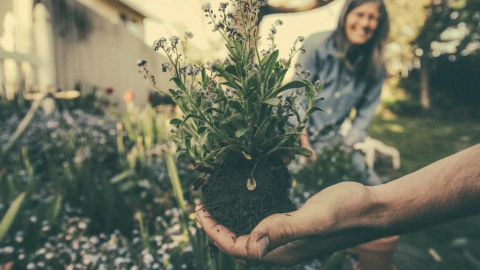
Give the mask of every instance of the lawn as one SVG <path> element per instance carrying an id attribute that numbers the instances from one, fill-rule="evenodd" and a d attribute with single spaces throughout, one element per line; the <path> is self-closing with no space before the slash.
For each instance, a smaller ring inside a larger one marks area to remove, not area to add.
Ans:
<path id="1" fill-rule="evenodd" d="M 480 120 L 463 120 L 455 121 L 432 118 L 397 118 L 393 120 L 387 120 L 377 116 L 371 127 L 370 132 L 371 137 L 380 140 L 386 144 L 395 147 L 400 151 L 402 164 L 400 169 L 395 172 L 385 158 L 381 158 L 376 168 L 379 174 L 388 180 L 392 180 L 415 171 L 429 164 L 476 144 L 480 143 Z M 469 240 L 467 247 L 476 258 L 480 260 L 480 216 L 454 221 L 421 231 L 408 234 L 401 236 L 401 240 L 424 250 L 432 248 L 443 258 L 437 269 L 445 269 L 468 270 L 472 269 L 462 255 L 453 251 L 450 247 L 452 240 L 459 237 L 465 237 Z"/>

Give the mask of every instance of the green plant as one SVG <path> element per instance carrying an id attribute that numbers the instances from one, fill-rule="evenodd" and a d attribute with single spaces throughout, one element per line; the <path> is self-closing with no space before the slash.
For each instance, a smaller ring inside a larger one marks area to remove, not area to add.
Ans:
<path id="1" fill-rule="evenodd" d="M 343 143 L 343 138 L 336 137 L 323 141 L 312 143 L 317 155 L 316 160 L 302 164 L 298 161 L 294 161 L 290 166 L 292 176 L 297 182 L 294 192 L 307 195 L 304 198 L 308 200 L 309 194 L 314 194 L 332 185 L 345 181 L 357 181 L 362 177 L 362 173 L 356 171 L 352 166 L 352 150 Z"/>
<path id="2" fill-rule="evenodd" d="M 305 79 L 282 84 L 285 75 L 294 55 L 304 48 L 297 48 L 297 41 L 302 41 L 301 36 L 295 43 L 287 60 L 278 58 L 279 53 L 275 48 L 274 39 L 275 27 L 282 22 L 276 22 L 269 38 L 272 42 L 270 49 L 261 56 L 259 52 L 256 22 L 260 6 L 265 5 L 264 1 L 238 0 L 236 4 L 236 14 L 226 12 L 227 3 L 220 3 L 219 20 L 208 2 L 202 7 L 214 26 L 214 31 L 218 31 L 224 38 L 230 57 L 224 62 L 210 63 L 207 67 L 194 64 L 187 64 L 179 49 L 181 43 L 184 55 L 188 39 L 192 37 L 191 33 L 187 33 L 184 40 L 179 44 L 180 38 L 173 35 L 168 46 L 166 38 L 161 38 L 154 43 L 154 50 L 163 50 L 171 61 L 163 65 L 165 71 L 171 69 L 175 75 L 171 78 L 178 88 L 167 90 L 157 87 L 159 91 L 172 96 L 183 113 L 184 117 L 172 119 L 170 123 L 176 126 L 173 137 L 178 147 L 178 158 L 189 157 L 197 167 L 205 171 L 211 171 L 219 162 L 222 153 L 227 152 L 231 155 L 237 155 L 254 162 L 252 173 L 258 163 L 264 161 L 270 156 L 292 157 L 296 154 L 309 156 L 311 151 L 297 146 L 298 139 L 308 117 L 320 108 L 311 106 L 322 87 L 320 80 L 314 85 Z M 293 90 L 289 95 L 284 95 L 287 90 L 304 87 L 307 100 L 306 113 L 301 117 L 295 105 L 299 97 Z M 142 67 L 146 77 L 155 85 L 155 80 L 146 67 L 146 61 L 142 60 L 137 63 Z M 298 124 L 293 127 L 287 119 L 292 116 L 296 116 Z M 240 18 L 239 28 L 234 24 L 235 15 Z"/>
<path id="3" fill-rule="evenodd" d="M 0 241 L 1 243 L 3 239 L 9 229 L 15 218 L 23 202 L 25 195 L 25 193 L 21 193 L 12 203 L 0 222 Z"/>

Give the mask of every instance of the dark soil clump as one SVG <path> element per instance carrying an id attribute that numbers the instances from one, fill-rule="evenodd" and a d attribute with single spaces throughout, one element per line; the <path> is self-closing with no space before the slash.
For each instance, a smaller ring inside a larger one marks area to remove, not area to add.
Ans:
<path id="1" fill-rule="evenodd" d="M 288 194 L 291 186 L 290 179 L 290 175 L 286 166 L 281 159 L 275 159 L 259 163 L 256 168 L 253 176 L 256 182 L 256 188 L 252 191 L 247 188 L 247 180 L 251 173 L 253 166 L 253 162 L 246 162 L 245 158 L 242 162 L 232 162 L 228 165 L 223 165 L 218 167 L 202 187 L 202 192 L 204 197 L 203 204 L 205 208 L 218 223 L 225 226 L 238 235 L 242 235 L 249 234 L 254 227 L 263 219 L 268 216 L 277 213 L 293 212 L 296 208 L 289 198 Z"/>

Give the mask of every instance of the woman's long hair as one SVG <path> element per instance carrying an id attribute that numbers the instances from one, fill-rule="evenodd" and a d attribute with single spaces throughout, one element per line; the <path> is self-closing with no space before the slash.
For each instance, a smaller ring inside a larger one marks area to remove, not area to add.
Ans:
<path id="1" fill-rule="evenodd" d="M 384 51 L 389 32 L 389 18 L 383 0 L 347 0 L 340 15 L 337 28 L 334 33 L 334 44 L 339 57 L 345 61 L 346 66 L 360 76 L 364 76 L 368 79 L 372 79 L 376 75 L 378 71 L 385 68 Z M 377 26 L 371 38 L 364 44 L 360 45 L 356 54 L 353 49 L 355 45 L 348 40 L 345 27 L 347 15 L 355 8 L 367 2 L 373 2 L 378 4 L 379 11 L 380 15 Z"/>

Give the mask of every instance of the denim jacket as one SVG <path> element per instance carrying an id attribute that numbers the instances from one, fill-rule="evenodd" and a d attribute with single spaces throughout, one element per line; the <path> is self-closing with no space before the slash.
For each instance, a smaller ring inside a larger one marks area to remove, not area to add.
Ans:
<path id="1" fill-rule="evenodd" d="M 352 122 L 352 129 L 345 139 L 345 143 L 350 146 L 358 142 L 363 142 L 368 133 L 368 129 L 375 114 L 376 109 L 380 101 L 380 96 L 382 87 L 386 74 L 385 70 L 378 71 L 375 78 L 369 81 L 365 78 L 358 77 L 346 67 L 343 61 L 336 56 L 336 50 L 333 43 L 333 34 L 326 32 L 319 32 L 308 37 L 304 42 L 305 54 L 300 54 L 297 62 L 302 65 L 301 70 L 307 70 L 311 72 L 309 79 L 312 83 L 322 78 L 324 82 L 324 87 L 319 96 L 324 97 L 324 100 L 317 100 L 314 105 L 322 108 L 325 112 L 317 112 L 310 116 L 307 126 L 310 138 L 325 135 L 339 130 L 340 126 L 349 115 L 352 108 L 356 108 L 357 112 L 355 119 Z M 303 94 L 300 100 L 306 106 L 306 100 Z M 295 79 L 299 79 L 297 74 Z"/>

